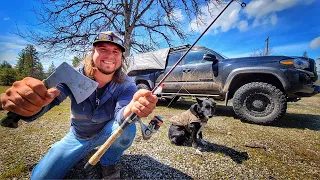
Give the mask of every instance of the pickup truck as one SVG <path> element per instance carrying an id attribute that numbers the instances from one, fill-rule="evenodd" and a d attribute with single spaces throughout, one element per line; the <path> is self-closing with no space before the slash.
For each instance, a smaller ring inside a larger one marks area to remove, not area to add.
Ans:
<path id="1" fill-rule="evenodd" d="M 310 58 L 286 56 L 266 56 L 252 57 L 228 58 L 208 48 L 201 46 L 194 46 L 186 56 L 174 69 L 164 82 L 165 85 L 159 97 L 172 101 L 178 100 L 180 96 L 186 96 L 212 98 L 215 100 L 225 101 L 225 105 L 228 105 L 228 101 L 232 99 L 233 110 L 240 119 L 242 121 L 259 124 L 269 124 L 283 117 L 286 112 L 288 102 L 298 101 L 302 97 L 309 97 L 319 93 L 319 86 L 313 85 L 317 78 L 315 60 Z M 158 54 L 163 56 L 159 58 L 164 62 L 162 68 L 144 68 L 137 70 L 133 70 L 127 73 L 135 80 L 137 87 L 150 90 L 154 88 L 157 84 L 188 49 L 191 45 L 184 45 L 177 47 L 171 48 L 165 53 L 156 53 L 151 56 L 156 58 L 159 62 Z M 151 52 L 143 54 L 150 56 Z M 142 63 L 145 65 L 149 63 Z"/>

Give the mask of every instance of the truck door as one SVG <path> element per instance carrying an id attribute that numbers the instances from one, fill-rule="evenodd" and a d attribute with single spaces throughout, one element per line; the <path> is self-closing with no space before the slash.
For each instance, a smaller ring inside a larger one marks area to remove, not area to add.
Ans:
<path id="1" fill-rule="evenodd" d="M 207 51 L 199 49 L 200 50 L 191 50 L 187 55 L 185 58 L 185 64 L 181 66 L 182 70 L 182 86 L 183 86 L 181 91 L 184 91 L 185 93 L 200 94 L 219 94 L 219 90 L 214 77 L 213 70 L 213 62 L 204 60 L 203 57 L 204 54 L 209 54 Z"/>
<path id="2" fill-rule="evenodd" d="M 166 79 L 164 83 L 165 83 L 165 87 L 164 87 L 162 92 L 165 93 L 176 93 L 181 87 L 182 75 L 182 71 L 181 64 L 183 64 L 183 60 L 182 60 L 169 75 Z M 178 51 L 174 52 L 170 52 L 168 57 L 166 69 L 164 70 L 163 71 L 161 75 L 157 78 L 156 83 L 157 83 L 163 78 L 166 73 L 168 73 L 175 63 L 181 58 L 182 54 L 182 52 L 181 51 Z"/>

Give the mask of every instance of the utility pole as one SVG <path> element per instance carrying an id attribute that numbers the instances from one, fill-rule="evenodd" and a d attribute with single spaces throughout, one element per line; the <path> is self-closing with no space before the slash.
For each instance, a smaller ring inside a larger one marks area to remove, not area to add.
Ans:
<path id="1" fill-rule="evenodd" d="M 266 50 L 265 55 L 268 56 L 269 52 L 268 43 L 269 45 L 269 35 L 265 41 L 266 43 Z"/>

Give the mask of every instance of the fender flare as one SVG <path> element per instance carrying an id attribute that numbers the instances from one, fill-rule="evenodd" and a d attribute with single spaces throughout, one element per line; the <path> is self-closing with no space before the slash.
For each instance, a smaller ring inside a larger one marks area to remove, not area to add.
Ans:
<path id="1" fill-rule="evenodd" d="M 291 86 L 288 80 L 285 75 L 281 69 L 279 69 L 271 67 L 244 67 L 242 68 L 238 68 L 231 71 L 226 80 L 223 87 L 223 92 L 226 93 L 229 91 L 229 88 L 234 78 L 238 76 L 238 75 L 245 74 L 255 73 L 264 74 L 270 74 L 274 76 L 280 81 L 282 85 L 285 90 L 290 88 Z"/>

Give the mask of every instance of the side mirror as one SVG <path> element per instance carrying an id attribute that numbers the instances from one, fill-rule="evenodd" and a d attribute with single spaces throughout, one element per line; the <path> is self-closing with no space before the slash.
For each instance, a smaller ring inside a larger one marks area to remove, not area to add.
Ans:
<path id="1" fill-rule="evenodd" d="M 219 62 L 218 61 L 215 55 L 211 54 L 204 54 L 203 57 L 203 59 L 209 61 L 213 61 L 215 63 Z"/>

